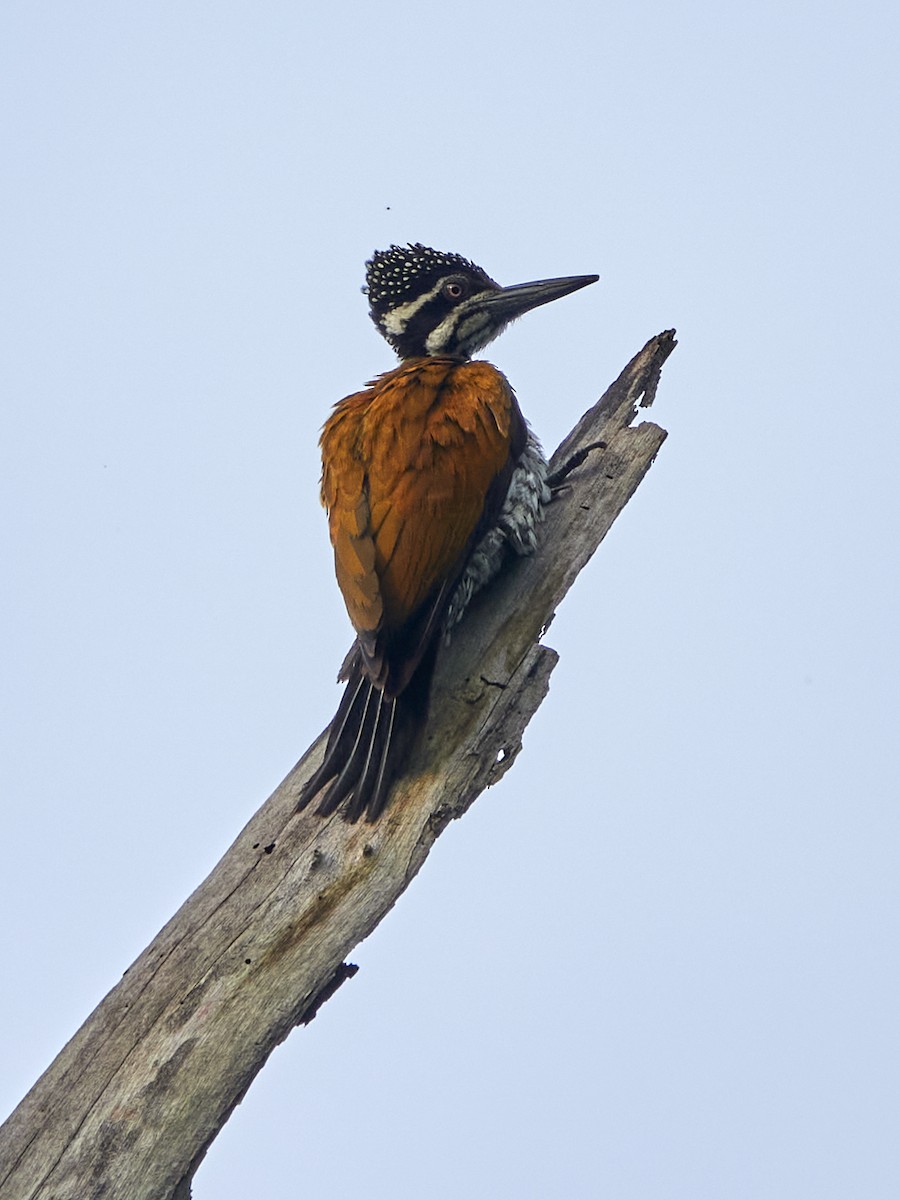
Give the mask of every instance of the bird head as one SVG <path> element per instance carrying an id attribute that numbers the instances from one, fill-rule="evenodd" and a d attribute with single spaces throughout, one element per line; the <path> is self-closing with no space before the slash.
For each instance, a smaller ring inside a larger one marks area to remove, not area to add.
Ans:
<path id="1" fill-rule="evenodd" d="M 446 355 L 466 360 L 496 337 L 514 319 L 532 309 L 599 280 L 597 275 L 566 277 L 501 287 L 478 266 L 457 254 L 440 252 L 418 244 L 375 252 L 366 265 L 366 283 L 364 290 L 369 300 L 371 317 L 378 329 L 401 358 Z"/>

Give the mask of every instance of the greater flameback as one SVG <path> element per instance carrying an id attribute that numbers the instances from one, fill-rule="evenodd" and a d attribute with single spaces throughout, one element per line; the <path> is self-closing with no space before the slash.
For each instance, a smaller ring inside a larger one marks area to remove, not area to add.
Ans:
<path id="1" fill-rule="evenodd" d="M 339 676 L 347 685 L 330 729 L 323 761 L 302 792 L 299 809 L 322 793 L 316 811 L 326 816 L 341 807 L 346 820 L 377 820 L 427 713 L 430 683 L 440 642 L 463 613 L 471 597 L 496 574 L 509 550 L 526 555 L 536 547 L 536 528 L 549 497 L 546 460 L 505 376 L 489 363 L 470 359 L 518 316 L 596 281 L 597 275 L 576 276 L 501 287 L 479 267 L 460 256 L 413 244 L 375 253 L 367 264 L 366 287 L 372 321 L 401 358 L 400 365 L 338 403 L 323 428 L 321 499 L 327 511 L 337 578 L 356 637 Z"/>

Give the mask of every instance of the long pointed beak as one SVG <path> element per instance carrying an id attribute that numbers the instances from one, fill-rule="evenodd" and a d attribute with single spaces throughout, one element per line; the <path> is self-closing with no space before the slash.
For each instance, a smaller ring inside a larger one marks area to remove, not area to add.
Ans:
<path id="1" fill-rule="evenodd" d="M 590 275 L 559 278 L 518 284 L 482 294 L 479 298 L 479 303 L 488 309 L 492 321 L 505 323 L 533 309 L 598 281 L 599 275 Z"/>

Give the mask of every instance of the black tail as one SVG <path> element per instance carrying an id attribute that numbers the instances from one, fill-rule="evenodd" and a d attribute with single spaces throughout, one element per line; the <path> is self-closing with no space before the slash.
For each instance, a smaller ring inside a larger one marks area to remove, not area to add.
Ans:
<path id="1" fill-rule="evenodd" d="M 323 762 L 302 790 L 297 811 L 305 809 L 318 793 L 326 789 L 316 810 L 319 815 L 331 815 L 344 801 L 344 820 L 355 823 L 365 813 L 366 821 L 373 822 L 382 814 L 392 784 L 401 772 L 413 742 L 427 715 L 428 696 L 435 654 L 426 655 L 409 684 L 398 696 L 389 696 L 370 681 L 362 666 L 359 653 L 349 657 L 346 688 L 330 728 Z"/>

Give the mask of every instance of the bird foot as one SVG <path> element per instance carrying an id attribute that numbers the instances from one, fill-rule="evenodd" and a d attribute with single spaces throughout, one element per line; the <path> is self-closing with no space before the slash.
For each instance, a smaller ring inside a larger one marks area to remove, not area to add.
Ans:
<path id="1" fill-rule="evenodd" d="M 604 450 L 608 447 L 605 441 L 596 441 L 587 444 L 572 455 L 558 468 L 547 477 L 547 484 L 554 496 L 562 489 L 568 476 L 576 469 L 582 465 L 592 451 L 597 450 Z"/>

